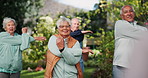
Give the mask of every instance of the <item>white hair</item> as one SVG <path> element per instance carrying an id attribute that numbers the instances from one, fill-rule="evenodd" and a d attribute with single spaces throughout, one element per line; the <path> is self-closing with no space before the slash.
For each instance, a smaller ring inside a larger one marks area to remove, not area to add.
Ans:
<path id="1" fill-rule="evenodd" d="M 71 19 L 71 22 L 75 21 L 73 20 L 78 20 L 79 23 L 80 21 L 80 19 L 78 18 L 75 18 Z"/>
<path id="2" fill-rule="evenodd" d="M 11 21 L 15 22 L 14 23 L 16 27 L 17 25 L 17 24 L 15 20 L 11 18 L 7 17 L 6 16 L 3 20 L 3 29 L 5 29 L 7 23 Z"/>
<path id="3" fill-rule="evenodd" d="M 58 29 L 59 27 L 61 22 L 67 21 L 71 27 L 71 23 L 70 19 L 63 16 L 60 16 L 60 17 L 56 23 Z"/>
<path id="4" fill-rule="evenodd" d="M 127 6 L 131 7 L 134 13 L 135 11 L 133 7 L 129 5 L 126 5 L 122 7 L 120 11 L 120 16 L 122 13 L 123 8 L 125 8 Z"/>

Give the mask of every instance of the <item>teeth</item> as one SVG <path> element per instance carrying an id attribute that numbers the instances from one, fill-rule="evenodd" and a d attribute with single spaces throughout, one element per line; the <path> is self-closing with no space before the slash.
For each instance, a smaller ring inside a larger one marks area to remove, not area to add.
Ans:
<path id="1" fill-rule="evenodd" d="M 127 18 L 133 18 L 131 16 L 127 16 Z"/>

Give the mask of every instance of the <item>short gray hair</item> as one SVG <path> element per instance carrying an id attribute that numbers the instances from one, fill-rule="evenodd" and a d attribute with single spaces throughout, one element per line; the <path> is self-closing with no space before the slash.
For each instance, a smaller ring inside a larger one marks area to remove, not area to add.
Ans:
<path id="1" fill-rule="evenodd" d="M 73 18 L 72 17 L 71 22 L 73 22 L 73 20 L 78 20 L 79 23 L 80 21 L 80 19 L 78 18 Z"/>
<path id="2" fill-rule="evenodd" d="M 63 16 L 60 16 L 60 17 L 56 23 L 58 29 L 59 27 L 61 22 L 67 21 L 71 27 L 71 23 L 70 19 Z"/>
<path id="3" fill-rule="evenodd" d="M 11 18 L 7 17 L 6 16 L 3 20 L 3 29 L 5 29 L 7 23 L 11 21 L 15 22 L 14 23 L 16 27 L 17 25 L 17 24 L 15 20 Z"/>
<path id="4" fill-rule="evenodd" d="M 131 7 L 133 11 L 134 12 L 135 12 L 134 8 L 132 6 L 128 5 L 125 5 L 121 8 L 120 13 L 121 16 L 123 8 L 125 8 L 127 6 Z"/>

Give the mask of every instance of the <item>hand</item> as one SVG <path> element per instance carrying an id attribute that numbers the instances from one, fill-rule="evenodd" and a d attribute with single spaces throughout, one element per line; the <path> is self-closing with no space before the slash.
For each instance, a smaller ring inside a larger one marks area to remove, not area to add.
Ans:
<path id="1" fill-rule="evenodd" d="M 94 33 L 91 31 L 89 31 L 89 33 Z"/>
<path id="2" fill-rule="evenodd" d="M 34 37 L 35 40 L 42 41 L 46 40 L 46 37 Z"/>
<path id="3" fill-rule="evenodd" d="M 56 45 L 57 45 L 59 49 L 63 49 L 64 47 L 64 39 L 62 37 L 58 37 L 56 40 Z"/>
<path id="4" fill-rule="evenodd" d="M 22 29 L 22 33 L 27 33 L 28 29 L 27 27 L 23 27 Z"/>
<path id="5" fill-rule="evenodd" d="M 92 50 L 91 51 L 90 47 L 85 47 L 82 49 L 82 53 L 89 53 L 94 54 Z"/>

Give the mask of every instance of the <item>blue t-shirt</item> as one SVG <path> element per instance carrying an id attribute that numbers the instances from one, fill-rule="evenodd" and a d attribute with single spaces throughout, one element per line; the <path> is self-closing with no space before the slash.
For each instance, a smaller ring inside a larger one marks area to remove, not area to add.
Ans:
<path id="1" fill-rule="evenodd" d="M 84 38 L 84 35 L 81 31 L 83 30 L 77 30 L 75 31 L 70 33 L 70 34 L 72 37 L 80 42 L 82 42 Z"/>

